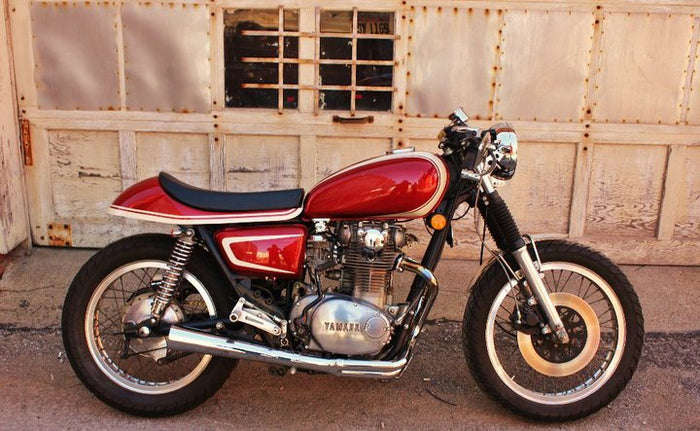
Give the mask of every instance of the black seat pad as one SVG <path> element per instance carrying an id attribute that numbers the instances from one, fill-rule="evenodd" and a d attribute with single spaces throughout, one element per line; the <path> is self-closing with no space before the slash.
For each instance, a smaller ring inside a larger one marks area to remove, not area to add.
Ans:
<path id="1" fill-rule="evenodd" d="M 164 191 L 174 199 L 188 206 L 207 211 L 224 212 L 237 212 L 264 211 L 297 208 L 301 206 L 304 195 L 304 189 L 296 189 L 276 191 L 236 193 L 214 191 L 197 188 L 180 181 L 168 173 L 160 172 L 159 177 L 159 182 Z"/>

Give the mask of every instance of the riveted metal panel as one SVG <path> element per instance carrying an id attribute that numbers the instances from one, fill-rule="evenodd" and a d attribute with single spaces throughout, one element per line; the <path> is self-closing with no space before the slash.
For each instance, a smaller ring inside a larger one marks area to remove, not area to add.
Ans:
<path id="1" fill-rule="evenodd" d="M 685 78 L 687 71 L 689 48 L 693 27 L 693 20 L 691 15 L 619 13 L 606 13 L 602 24 L 601 67 L 595 94 L 597 106 L 592 110 L 596 122 L 610 122 L 660 124 L 674 124 L 680 120 Z"/>
<path id="2" fill-rule="evenodd" d="M 406 111 L 409 116 L 447 116 L 456 106 L 463 106 L 472 118 L 489 118 L 491 114 L 492 83 L 495 75 L 493 64 L 497 56 L 499 35 L 498 30 L 502 12 L 486 9 L 429 7 L 416 9 L 412 14 L 412 23 L 410 27 L 407 85 L 408 90 Z"/>
<path id="3" fill-rule="evenodd" d="M 115 8 L 110 5 L 94 3 L 32 3 L 30 7 L 31 23 L 34 44 L 35 71 L 38 105 L 39 109 L 82 110 L 106 110 L 119 109 L 119 93 L 117 47 L 115 21 Z"/>
<path id="4" fill-rule="evenodd" d="M 199 5 L 175 4 L 128 3 L 123 6 L 122 13 L 125 57 L 126 95 L 127 109 L 132 110 L 171 112 L 208 112 L 210 104 L 210 44 L 208 8 Z"/>
<path id="5" fill-rule="evenodd" d="M 584 112 L 584 98 L 590 46 L 593 33 L 594 16 L 591 12 L 517 10 L 506 13 L 501 43 L 501 75 L 496 94 L 496 119 L 570 122 L 582 120 Z"/>

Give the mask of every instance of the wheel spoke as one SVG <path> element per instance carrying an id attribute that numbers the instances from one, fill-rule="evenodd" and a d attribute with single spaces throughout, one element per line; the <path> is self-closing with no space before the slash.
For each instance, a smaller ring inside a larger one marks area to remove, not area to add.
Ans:
<path id="1" fill-rule="evenodd" d="M 522 392 L 534 397 L 567 397 L 582 391 L 588 391 L 595 387 L 602 377 L 613 371 L 609 366 L 612 356 L 619 355 L 618 344 L 619 330 L 613 305 L 604 285 L 589 276 L 585 269 L 573 264 L 543 262 L 544 283 L 551 295 L 569 295 L 584 301 L 588 304 L 587 318 L 597 319 L 601 334 L 587 334 L 587 324 L 582 315 L 583 311 L 576 311 L 576 301 L 571 302 L 573 308 L 556 305 L 561 318 L 570 335 L 572 341 L 564 346 L 556 342 L 549 336 L 538 334 L 522 337 L 508 330 L 509 321 L 500 314 L 507 312 L 510 316 L 509 306 L 505 302 L 511 300 L 505 285 L 496 298 L 497 302 L 492 305 L 490 323 L 494 331 L 490 342 L 498 360 L 496 366 L 503 369 L 503 374 L 510 377 L 505 383 L 517 392 Z M 570 363 L 581 355 L 584 349 L 588 349 L 588 359 L 571 373 L 556 377 L 544 374 L 549 368 L 536 368 L 527 360 L 523 356 L 529 349 L 521 350 L 524 339 L 531 339 L 533 352 L 542 361 L 553 364 L 551 369 L 557 369 L 556 366 L 571 367 Z M 591 346 L 597 346 L 597 350 L 592 351 L 586 341 L 590 336 L 600 336 L 600 342 Z M 516 339 L 513 344 L 503 343 L 503 337 L 511 334 L 511 340 Z"/>
<path id="2" fill-rule="evenodd" d="M 152 290 L 147 290 L 156 274 L 166 268 L 166 263 L 161 261 L 147 261 L 143 263 L 136 262 L 120 268 L 110 275 L 97 287 L 94 295 L 98 295 L 93 303 L 92 320 L 92 343 L 97 354 L 96 360 L 103 364 L 102 368 L 110 378 L 123 386 L 136 388 L 157 393 L 166 393 L 173 384 L 185 384 L 199 376 L 211 359 L 209 355 L 195 354 L 168 355 L 174 359 L 156 364 L 156 359 L 167 357 L 167 348 L 162 337 L 136 338 L 129 342 L 125 337 L 122 327 L 123 316 L 128 310 L 136 320 L 139 313 L 150 312 L 150 308 L 134 309 L 130 307 L 143 305 L 142 301 L 152 297 Z M 215 309 L 209 306 L 213 301 L 202 284 L 186 272 L 187 281 L 183 283 L 183 295 L 175 299 L 171 307 L 179 307 L 186 320 L 200 320 L 215 316 Z M 128 342 L 126 357 L 122 357 Z"/>

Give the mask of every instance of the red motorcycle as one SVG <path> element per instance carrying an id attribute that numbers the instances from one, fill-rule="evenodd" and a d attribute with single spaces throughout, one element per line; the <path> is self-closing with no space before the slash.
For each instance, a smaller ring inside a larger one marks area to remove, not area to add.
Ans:
<path id="1" fill-rule="evenodd" d="M 476 208 L 497 246 L 472 287 L 463 322 L 463 345 L 467 363 L 477 382 L 488 393 L 522 415 L 545 420 L 567 420 L 590 414 L 613 400 L 631 378 L 640 357 L 644 336 L 642 311 L 636 293 L 620 269 L 600 253 L 574 243 L 522 235 L 495 187 L 514 177 L 517 161 L 517 137 L 511 126 L 502 123 L 485 130 L 469 127 L 465 113 L 459 108 L 439 135 L 441 155 L 402 149 L 349 166 L 325 179 L 306 195 L 303 189 L 247 193 L 229 193 L 196 189 L 165 173 L 134 185 L 122 193 L 110 207 L 111 214 L 179 226 L 170 235 L 148 234 L 129 237 L 110 244 L 92 257 L 77 274 L 67 293 L 62 321 L 64 345 L 75 373 L 96 396 L 115 408 L 137 415 L 171 415 L 200 405 L 220 388 L 240 359 L 266 362 L 281 372 L 302 370 L 343 376 L 385 379 L 400 377 L 409 364 L 418 337 L 439 291 L 433 273 L 446 243 L 452 245 L 452 223 L 458 206 Z M 433 233 L 420 263 L 401 251 L 415 239 L 400 223 L 422 218 Z M 416 274 L 406 298 L 395 298 L 391 279 L 397 270 Z"/>

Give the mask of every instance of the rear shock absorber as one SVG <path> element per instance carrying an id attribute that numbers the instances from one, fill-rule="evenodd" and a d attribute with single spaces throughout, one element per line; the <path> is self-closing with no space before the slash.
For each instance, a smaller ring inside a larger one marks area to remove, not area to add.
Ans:
<path id="1" fill-rule="evenodd" d="M 184 269 L 189 261 L 197 241 L 194 238 L 194 230 L 190 228 L 181 229 L 177 228 L 172 234 L 177 240 L 172 250 L 168 263 L 168 267 L 163 276 L 161 283 L 157 289 L 151 311 L 152 316 L 159 319 L 167 308 L 174 294 L 179 286 Z"/>

